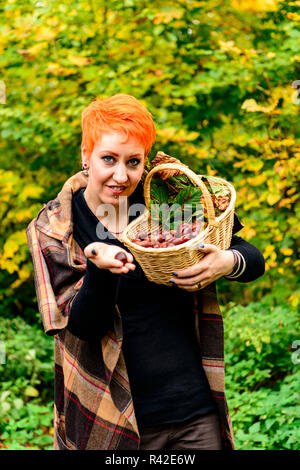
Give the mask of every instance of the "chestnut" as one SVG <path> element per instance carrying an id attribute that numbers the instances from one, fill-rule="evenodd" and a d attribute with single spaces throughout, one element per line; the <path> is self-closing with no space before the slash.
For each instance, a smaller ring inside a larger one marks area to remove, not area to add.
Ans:
<path id="1" fill-rule="evenodd" d="M 145 231 L 141 231 L 137 234 L 137 238 L 141 240 L 145 240 L 143 239 L 147 238 L 147 233 Z"/>
<path id="2" fill-rule="evenodd" d="M 127 262 L 128 262 L 126 254 L 123 252 L 118 252 L 115 256 L 114 258 L 122 262 L 124 266 Z"/>
<path id="3" fill-rule="evenodd" d="M 174 239 L 172 243 L 176 246 L 177 245 L 184 243 L 184 241 L 182 237 Z"/>

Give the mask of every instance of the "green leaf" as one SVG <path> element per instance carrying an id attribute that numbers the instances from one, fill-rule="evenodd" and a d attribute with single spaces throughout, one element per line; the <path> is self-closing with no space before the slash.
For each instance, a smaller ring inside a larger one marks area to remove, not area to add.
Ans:
<path id="1" fill-rule="evenodd" d="M 32 386 L 27 386 L 24 392 L 25 397 L 26 396 L 33 397 L 37 397 L 39 396 L 39 392 L 36 388 Z"/>
<path id="2" fill-rule="evenodd" d="M 192 189 L 191 185 L 180 190 L 174 199 L 173 202 L 174 203 L 182 205 L 183 204 L 189 200 L 192 190 Z"/>
<path id="3" fill-rule="evenodd" d="M 24 405 L 24 403 L 22 399 L 18 398 L 14 400 L 13 403 L 16 410 L 20 410 Z"/>
<path id="4" fill-rule="evenodd" d="M 217 178 L 210 176 L 205 176 L 207 177 L 202 177 L 202 180 L 207 183 L 207 184 L 209 191 L 217 196 L 226 196 L 230 195 L 230 192 L 224 185 L 220 184 L 220 183 Z"/>
<path id="5" fill-rule="evenodd" d="M 5 402 L 1 402 L 1 405 L 0 412 L 4 414 L 8 412 L 11 408 L 11 407 L 10 403 L 3 401 Z"/>
<path id="6" fill-rule="evenodd" d="M 152 201 L 158 204 L 168 203 L 168 189 L 166 185 L 162 182 L 153 182 L 152 186 L 151 184 L 150 197 L 151 201 Z"/>

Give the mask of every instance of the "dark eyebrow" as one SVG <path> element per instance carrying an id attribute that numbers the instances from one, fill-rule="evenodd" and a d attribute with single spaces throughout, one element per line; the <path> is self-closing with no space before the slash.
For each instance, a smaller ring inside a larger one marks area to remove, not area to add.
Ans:
<path id="1" fill-rule="evenodd" d="M 112 151 L 108 150 L 104 150 L 100 152 L 103 153 L 109 153 L 117 157 L 119 156 L 118 154 Z M 130 155 L 130 157 L 142 156 L 140 157 L 144 156 L 140 153 L 136 153 L 138 154 Z"/>

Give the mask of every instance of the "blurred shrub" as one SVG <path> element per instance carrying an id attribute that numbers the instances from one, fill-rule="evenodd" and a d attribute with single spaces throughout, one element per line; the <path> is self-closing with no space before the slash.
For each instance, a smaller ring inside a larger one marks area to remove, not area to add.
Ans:
<path id="1" fill-rule="evenodd" d="M 48 337 L 38 326 L 28 326 L 22 318 L 7 319 L 0 317 L 0 340 L 5 344 L 6 362 L 0 365 L 0 374 L 1 378 L 0 389 L 0 448 L 18 449 L 29 448 L 53 448 L 53 410 L 52 406 L 53 398 L 53 382 L 54 378 L 53 365 L 54 356 L 53 351 L 53 338 Z"/>
<path id="2" fill-rule="evenodd" d="M 242 392 L 230 388 L 232 384 L 227 382 L 227 396 L 234 432 L 236 448 L 239 450 L 299 450 L 300 434 L 300 400 L 299 396 L 300 382 L 299 365 L 298 370 L 282 379 L 277 385 L 276 389 L 263 387 L 259 390 Z"/>
<path id="3" fill-rule="evenodd" d="M 256 303 L 250 303 L 247 307 L 231 304 L 225 314 L 225 352 L 226 374 L 226 394 L 231 414 L 237 449 L 299 449 L 300 425 L 300 377 L 299 370 L 300 364 L 296 364 L 292 357 L 294 340 L 299 340 L 299 330 L 296 326 L 299 322 L 299 312 L 291 306 L 284 305 L 274 307 L 267 300 Z"/>

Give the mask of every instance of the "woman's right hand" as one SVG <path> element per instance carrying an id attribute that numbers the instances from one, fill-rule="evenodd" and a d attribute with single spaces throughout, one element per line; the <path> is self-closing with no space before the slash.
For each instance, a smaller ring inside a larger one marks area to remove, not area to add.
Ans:
<path id="1" fill-rule="evenodd" d="M 133 270 L 137 267 L 133 263 L 133 258 L 132 254 L 119 247 L 114 245 L 110 245 L 100 242 L 95 242 L 88 244 L 84 250 L 85 256 L 99 268 L 102 269 L 107 269 L 113 273 L 117 274 L 128 273 L 129 270 Z M 122 261 L 115 259 L 115 255 L 120 252 L 125 254 L 128 262 L 124 265 Z"/>

